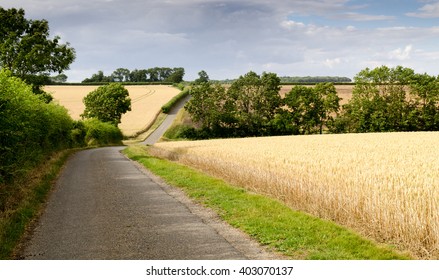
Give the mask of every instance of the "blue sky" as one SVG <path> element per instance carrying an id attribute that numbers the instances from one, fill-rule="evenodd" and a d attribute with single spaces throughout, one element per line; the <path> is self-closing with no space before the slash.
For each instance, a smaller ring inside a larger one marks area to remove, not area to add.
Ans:
<path id="1" fill-rule="evenodd" d="M 383 65 L 391 67 L 399 65 L 412 68 L 417 72 L 426 72 L 432 75 L 439 75 L 439 0 L 383 0 L 379 1 L 335 0 L 280 0 L 274 1 L 246 0 L 64 0 L 0 0 L 0 6 L 7 8 L 13 7 L 25 9 L 28 18 L 49 20 L 52 35 L 58 35 L 73 46 L 77 53 L 77 59 L 66 73 L 71 81 L 80 81 L 102 69 L 107 76 L 117 68 L 139 69 L 159 66 L 168 67 L 185 67 L 187 80 L 195 79 L 199 70 L 205 70 L 212 79 L 234 78 L 253 70 L 260 74 L 264 71 L 276 73 L 280 76 L 346 76 L 352 78 L 365 67 L 373 68 Z"/>

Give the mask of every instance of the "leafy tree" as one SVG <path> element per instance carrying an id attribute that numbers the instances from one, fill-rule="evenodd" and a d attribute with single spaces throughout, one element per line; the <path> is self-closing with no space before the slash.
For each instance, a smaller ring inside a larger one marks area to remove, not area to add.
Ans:
<path id="1" fill-rule="evenodd" d="M 82 81 L 82 83 L 93 83 L 97 82 L 98 83 L 113 82 L 113 77 L 111 76 L 105 76 L 103 70 L 102 72 L 101 70 L 97 72 L 99 73 L 93 74 L 91 78 L 87 78 Z"/>
<path id="2" fill-rule="evenodd" d="M 323 128 L 331 126 L 333 122 L 333 118 L 340 108 L 339 103 L 340 99 L 337 94 L 335 87 L 332 83 L 319 83 L 315 87 L 297 86 L 293 87 L 289 93 L 288 92 L 283 100 L 284 106 L 274 120 L 275 125 L 280 133 L 304 134 L 323 133 Z"/>
<path id="3" fill-rule="evenodd" d="M 323 132 L 323 127 L 332 125 L 334 120 L 334 116 L 339 112 L 340 108 L 340 98 L 337 93 L 335 86 L 331 83 L 319 83 L 312 89 L 317 96 L 321 105 L 317 110 L 319 133 L 322 134 Z"/>
<path id="4" fill-rule="evenodd" d="M 424 130 L 428 131 L 439 130 L 439 78 L 425 74 L 414 74 L 410 88 L 414 103 L 413 107 L 415 108 L 410 115 L 410 122 L 412 125 L 412 130 Z"/>
<path id="5" fill-rule="evenodd" d="M 194 82 L 195 84 L 199 84 L 209 82 L 209 80 L 210 80 L 208 75 L 206 71 L 203 70 L 198 73 L 199 78 L 197 78 Z"/>
<path id="6" fill-rule="evenodd" d="M 286 106 L 287 114 L 282 114 L 289 124 L 287 128 L 293 132 L 293 134 L 308 134 L 315 133 L 319 122 L 319 113 L 323 107 L 322 100 L 320 100 L 318 95 L 315 94 L 313 88 L 304 86 L 294 86 L 284 99 L 284 103 Z"/>
<path id="7" fill-rule="evenodd" d="M 103 122 L 109 122 L 116 126 L 120 123 L 121 115 L 131 110 L 131 101 L 128 90 L 124 88 L 121 84 L 115 83 L 108 84 L 110 85 L 101 86 L 87 95 L 83 100 L 85 107 L 84 113 L 80 116 L 84 118 L 95 118 Z"/>
<path id="8" fill-rule="evenodd" d="M 60 75 L 55 75 L 57 76 L 50 77 L 50 81 L 54 83 L 66 83 L 68 78 L 67 75 L 63 74 L 58 74 Z"/>
<path id="9" fill-rule="evenodd" d="M 271 122 L 275 115 L 281 103 L 281 98 L 279 94 L 280 88 L 280 80 L 275 73 L 264 73 L 260 76 L 251 71 L 245 75 L 238 78 L 230 87 L 228 91 L 228 95 L 233 101 L 234 107 L 234 113 L 237 123 L 236 131 L 239 135 L 252 136 L 259 136 L 271 134 L 272 127 Z"/>
<path id="10" fill-rule="evenodd" d="M 18 77 L 33 85 L 33 91 L 36 93 L 42 93 L 40 87 L 49 81 L 49 77 L 50 73 L 61 73 L 65 70 L 69 69 L 69 65 L 75 60 L 75 50 L 69 46 L 69 43 L 63 44 L 60 43 L 60 37 L 56 36 L 52 39 L 49 38 L 49 26 L 47 20 L 29 20 L 25 18 L 25 12 L 22 8 L 18 10 L 13 8 L 7 10 L 0 7 L 0 67 L 11 71 L 13 75 Z"/>
<path id="11" fill-rule="evenodd" d="M 213 84 L 208 82 L 195 85 L 191 90 L 191 95 L 192 97 L 185 107 L 185 108 L 191 116 L 192 120 L 200 126 L 202 130 L 207 131 L 213 136 L 221 137 L 222 135 L 224 138 L 229 130 L 233 129 L 235 121 L 233 116 L 234 108 L 232 101 L 228 96 L 224 87 L 218 84 Z"/>
<path id="12" fill-rule="evenodd" d="M 154 67 L 156 68 L 142 69 L 136 69 L 132 71 L 124 68 L 119 68 L 114 71 L 111 76 L 104 76 L 104 73 L 101 71 L 91 77 L 84 80 L 83 83 L 96 82 L 158 82 L 175 83 L 179 83 L 183 81 L 183 77 L 185 73 L 184 68 L 179 67 L 175 68 L 161 67 Z"/>
<path id="13" fill-rule="evenodd" d="M 113 80 L 113 81 L 118 82 L 129 81 L 130 79 L 130 72 L 128 69 L 124 68 L 119 68 L 115 70 L 111 76 Z"/>
<path id="14" fill-rule="evenodd" d="M 174 68 L 169 72 L 167 77 L 164 80 L 164 82 L 175 83 L 179 83 L 183 81 L 183 79 L 185 72 L 184 68 Z"/>
<path id="15" fill-rule="evenodd" d="M 412 122 L 414 119 L 412 114 L 414 109 L 413 104 L 409 102 L 410 96 L 409 87 L 413 80 L 414 74 L 414 70 L 400 66 L 393 68 L 389 68 L 385 66 L 381 66 L 371 70 L 368 67 L 355 76 L 355 85 L 352 98 L 344 107 L 344 112 L 342 117 L 349 128 L 349 132 L 373 132 L 396 131 L 405 131 L 410 130 L 413 126 Z"/>
<path id="16" fill-rule="evenodd" d="M 132 82 L 146 82 L 147 80 L 147 70 L 143 69 L 140 70 L 136 69 L 132 71 L 131 72 L 129 75 L 131 83 Z"/>

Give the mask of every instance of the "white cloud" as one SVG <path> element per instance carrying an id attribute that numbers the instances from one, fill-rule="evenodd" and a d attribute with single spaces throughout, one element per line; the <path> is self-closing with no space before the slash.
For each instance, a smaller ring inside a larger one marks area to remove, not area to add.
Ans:
<path id="1" fill-rule="evenodd" d="M 407 13 L 406 15 L 411 17 L 424 18 L 439 18 L 439 2 L 434 2 L 436 3 L 428 4 L 427 4 L 420 8 L 417 12 Z"/>
<path id="2" fill-rule="evenodd" d="M 413 49 L 413 47 L 412 45 L 408 45 L 403 49 L 399 48 L 394 50 L 390 52 L 388 57 L 391 59 L 401 60 L 401 61 L 409 59 Z"/>
<path id="3" fill-rule="evenodd" d="M 327 59 L 322 63 L 326 66 L 330 68 L 334 68 L 335 66 L 340 64 L 341 62 L 341 58 L 336 58 L 332 59 Z"/>
<path id="4" fill-rule="evenodd" d="M 282 0 L 276 1 L 252 0 L 115 0 L 108 2 L 104 0 L 2 0 L 2 7 L 22 6 L 26 11 L 27 17 L 35 19 L 48 18 L 52 34 L 60 34 L 62 39 L 69 42 L 76 49 L 77 58 L 70 72 L 74 81 L 80 81 L 90 75 L 91 71 L 98 70 L 111 71 L 120 67 L 132 69 L 160 66 L 186 67 L 186 80 L 196 78 L 199 70 L 206 70 L 212 79 L 233 78 L 250 70 L 276 72 L 280 75 L 341 75 L 352 77 L 366 66 L 405 63 L 437 75 L 437 53 L 434 47 L 438 44 L 439 27 L 409 27 L 395 15 L 389 16 L 379 13 L 360 13 L 371 6 L 353 6 L 354 1 L 344 0 Z M 417 11 L 416 16 L 433 15 L 438 4 L 430 1 Z M 419 48 L 424 50 L 421 55 Z"/>
<path id="5" fill-rule="evenodd" d="M 301 22 L 296 22 L 292 20 L 286 20 L 281 22 L 281 26 L 286 29 L 290 30 L 297 29 L 301 29 L 305 27 L 305 24 Z"/>

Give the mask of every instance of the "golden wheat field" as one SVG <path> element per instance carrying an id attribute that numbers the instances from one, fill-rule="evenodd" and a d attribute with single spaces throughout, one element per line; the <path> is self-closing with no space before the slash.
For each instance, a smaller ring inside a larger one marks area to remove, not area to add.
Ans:
<path id="1" fill-rule="evenodd" d="M 291 207 L 342 224 L 378 241 L 394 245 L 401 249 L 410 251 L 416 258 L 431 259 L 439 259 L 439 132 L 427 132 L 425 133 L 396 133 L 290 136 L 158 143 L 150 148 L 151 154 L 180 162 L 254 191 L 274 197 L 284 202 Z"/>
<path id="2" fill-rule="evenodd" d="M 153 122 L 156 116 L 160 111 L 161 107 L 180 92 L 177 88 L 166 85 L 138 85 L 134 86 L 124 86 L 129 92 L 132 110 L 123 115 L 119 127 L 122 131 L 124 135 L 130 136 L 138 132 L 143 130 Z M 97 86 L 46 86 L 45 90 L 53 94 L 54 99 L 61 105 L 67 108 L 72 118 L 79 119 L 85 108 L 82 99 L 89 93 L 97 88 Z"/>

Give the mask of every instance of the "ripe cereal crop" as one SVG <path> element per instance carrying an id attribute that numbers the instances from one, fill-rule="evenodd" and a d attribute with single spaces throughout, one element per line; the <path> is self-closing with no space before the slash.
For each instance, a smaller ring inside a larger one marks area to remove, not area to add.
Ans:
<path id="1" fill-rule="evenodd" d="M 439 132 L 413 132 L 411 133 L 382 133 L 269 137 L 194 141 L 162 142 L 150 147 L 150 153 L 155 156 L 167 158 L 193 167 L 237 185 L 242 186 L 251 191 L 267 195 L 282 201 L 293 209 L 304 211 L 324 219 L 329 219 L 355 230 L 366 236 L 411 252 L 414 257 L 425 259 L 439 259 Z"/>
<path id="2" fill-rule="evenodd" d="M 166 85 L 138 85 L 134 86 L 125 86 L 129 93 L 131 100 L 131 110 L 123 115 L 119 127 L 125 136 L 129 136 L 133 135 L 137 132 L 142 131 L 152 123 L 164 104 L 165 104 L 180 92 L 177 88 Z M 46 86 L 45 90 L 53 94 L 54 99 L 61 105 L 67 108 L 72 118 L 78 120 L 83 112 L 85 107 L 82 101 L 86 95 L 97 88 L 97 86 Z"/>

